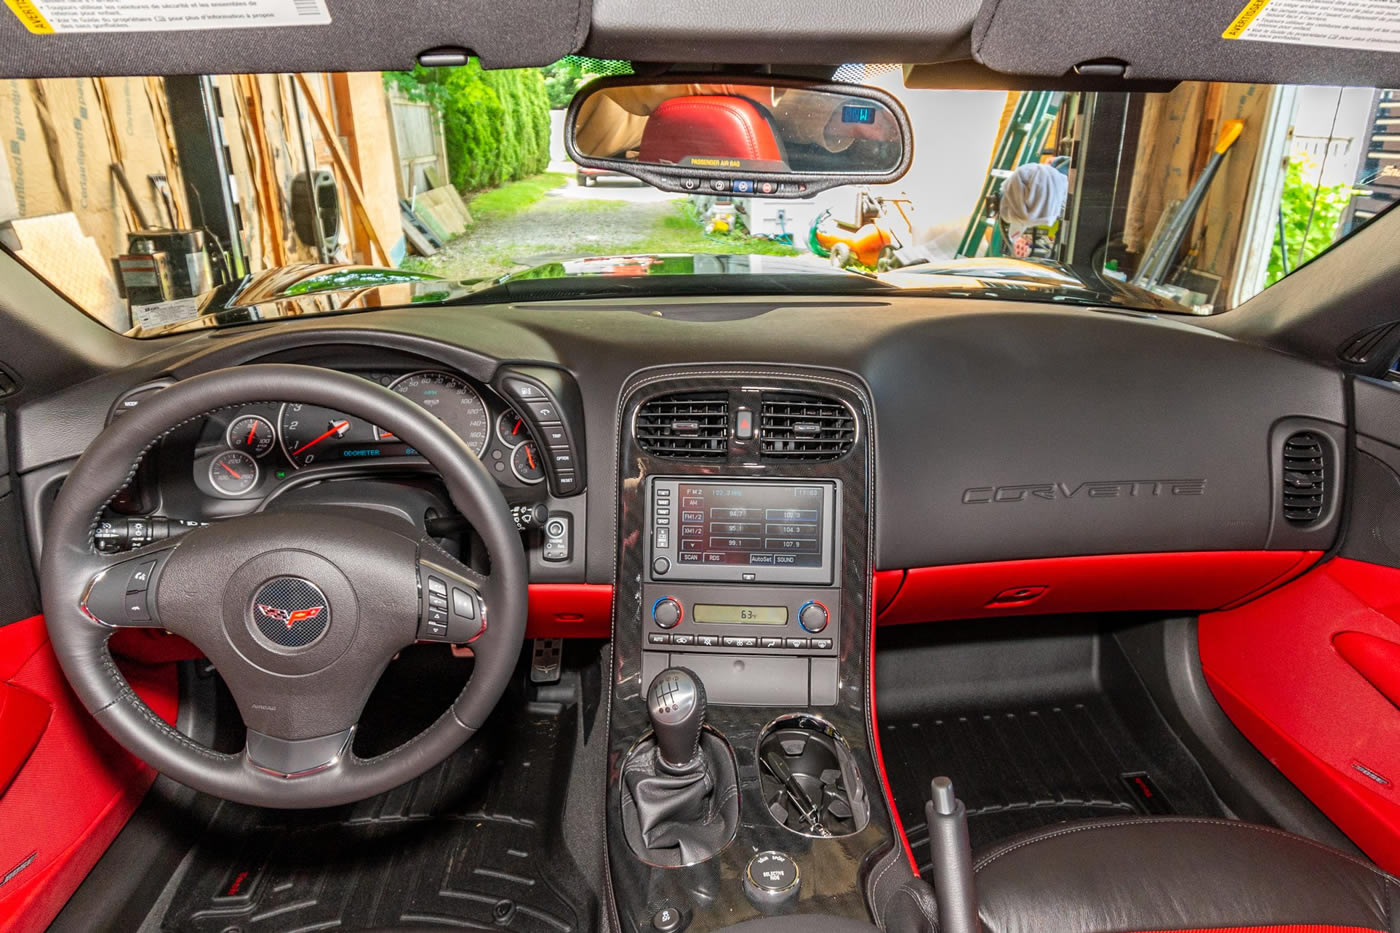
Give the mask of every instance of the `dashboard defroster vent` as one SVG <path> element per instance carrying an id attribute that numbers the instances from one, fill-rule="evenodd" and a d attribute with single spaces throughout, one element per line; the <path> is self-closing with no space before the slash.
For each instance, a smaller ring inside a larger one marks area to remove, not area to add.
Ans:
<path id="1" fill-rule="evenodd" d="M 653 456 L 673 459 L 696 460 L 724 460 L 728 457 L 729 408 L 727 395 L 699 393 L 662 396 L 643 403 L 636 412 L 635 437 L 642 450 Z"/>
<path id="2" fill-rule="evenodd" d="M 1305 526 L 1320 520 L 1324 511 L 1327 477 L 1327 448 L 1321 438 L 1313 432 L 1303 431 L 1290 435 L 1284 443 L 1282 455 L 1282 508 L 1285 519 L 1296 525 Z"/>
<path id="3" fill-rule="evenodd" d="M 763 396 L 759 422 L 762 456 L 782 460 L 815 462 L 836 460 L 848 453 L 855 441 L 856 429 L 854 416 L 848 407 L 834 399 L 802 394 Z"/>

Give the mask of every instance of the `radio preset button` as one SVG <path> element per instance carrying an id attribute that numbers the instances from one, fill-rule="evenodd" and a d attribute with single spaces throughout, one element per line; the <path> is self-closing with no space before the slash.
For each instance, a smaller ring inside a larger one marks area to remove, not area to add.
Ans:
<path id="1" fill-rule="evenodd" d="M 655 602 L 652 608 L 652 618 L 656 625 L 664 629 L 674 628 L 683 618 L 683 607 L 676 599 L 669 597 L 663 597 Z"/>

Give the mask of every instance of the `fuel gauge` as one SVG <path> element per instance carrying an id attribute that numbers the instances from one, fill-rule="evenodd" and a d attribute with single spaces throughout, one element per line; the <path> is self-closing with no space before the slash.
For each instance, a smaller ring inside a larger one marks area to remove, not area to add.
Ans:
<path id="1" fill-rule="evenodd" d="M 210 464 L 208 476 L 211 484 L 217 491 L 226 496 L 240 496 L 252 489 L 258 481 L 259 469 L 256 460 L 247 453 L 236 450 L 229 450 L 217 456 Z"/>

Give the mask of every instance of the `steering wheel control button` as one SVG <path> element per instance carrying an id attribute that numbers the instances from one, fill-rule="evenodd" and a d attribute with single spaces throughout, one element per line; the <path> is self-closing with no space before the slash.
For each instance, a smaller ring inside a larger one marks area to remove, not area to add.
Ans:
<path id="1" fill-rule="evenodd" d="M 795 900 L 800 886 L 800 875 L 797 863 L 785 853 L 774 851 L 756 853 L 749 861 L 743 876 L 744 890 L 749 899 L 759 906 L 776 906 Z"/>
<path id="2" fill-rule="evenodd" d="M 523 401 L 543 400 L 547 397 L 545 391 L 540 387 L 532 383 L 518 379 L 513 378 L 505 380 L 506 389 L 515 397 Z"/>
<path id="3" fill-rule="evenodd" d="M 471 582 L 446 568 L 420 561 L 419 570 L 422 598 L 418 635 L 419 640 L 464 644 L 472 641 L 482 633 L 486 626 L 486 608 Z"/>
<path id="4" fill-rule="evenodd" d="M 682 913 L 676 909 L 667 907 L 660 910 L 653 916 L 651 924 L 656 933 L 678 933 L 685 925 Z"/>
<path id="5" fill-rule="evenodd" d="M 803 629 L 809 633 L 816 634 L 825 630 L 829 622 L 829 611 L 825 605 L 816 601 L 808 601 L 799 609 L 798 618 Z"/>
<path id="6" fill-rule="evenodd" d="M 256 630 L 266 642 L 283 649 L 300 649 L 313 644 L 325 633 L 331 622 L 331 608 L 327 598 L 320 588 L 310 581 L 300 577 L 284 576 L 268 581 L 254 595 L 252 610 Z"/>
<path id="7" fill-rule="evenodd" d="M 152 609 L 151 596 L 168 551 L 118 563 L 94 577 L 80 603 L 82 610 L 91 618 L 106 625 L 116 627 L 128 624 L 147 626 L 156 622 Z"/>
<path id="8" fill-rule="evenodd" d="M 674 628 L 682 620 L 684 613 L 681 603 L 672 597 L 663 597 L 654 603 L 652 609 L 652 618 L 657 626 L 664 629 Z"/>

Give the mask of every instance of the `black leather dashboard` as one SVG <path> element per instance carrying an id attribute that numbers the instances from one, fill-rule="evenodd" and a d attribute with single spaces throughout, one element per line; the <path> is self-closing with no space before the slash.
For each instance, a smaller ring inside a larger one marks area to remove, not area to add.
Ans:
<path id="1" fill-rule="evenodd" d="M 586 581 L 611 583 L 616 546 L 610 490 L 615 488 L 618 393 L 630 376 L 648 367 L 679 364 L 774 364 L 816 366 L 846 371 L 870 386 L 875 408 L 877 569 L 1052 556 L 1161 551 L 1329 547 L 1337 534 L 1335 518 L 1301 530 L 1279 520 L 1278 432 L 1304 426 L 1334 440 L 1339 478 L 1344 475 L 1346 404 L 1341 374 L 1196 327 L 1190 321 L 1140 314 L 1010 303 L 919 298 L 636 300 L 393 310 L 282 322 L 147 341 L 149 356 L 22 407 L 17 414 L 17 470 L 32 477 L 62 469 L 101 430 L 108 408 L 121 392 L 159 376 L 180 378 L 220 367 L 271 359 L 288 360 L 312 347 L 323 360 L 342 347 L 411 356 L 490 385 L 503 364 L 561 368 L 577 381 L 586 433 L 587 492 L 586 497 Z"/>

